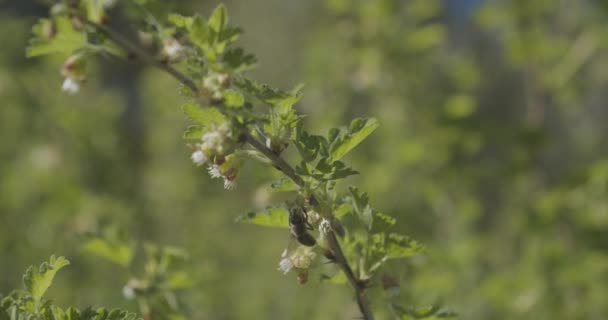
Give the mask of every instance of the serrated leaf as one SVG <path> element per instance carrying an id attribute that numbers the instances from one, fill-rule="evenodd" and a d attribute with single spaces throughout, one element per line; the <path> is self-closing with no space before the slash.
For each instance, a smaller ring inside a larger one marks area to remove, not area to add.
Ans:
<path id="1" fill-rule="evenodd" d="M 280 207 L 273 207 L 268 209 L 264 212 L 251 212 L 244 215 L 240 216 L 235 220 L 238 222 L 252 224 L 263 226 L 275 227 L 288 228 L 288 218 L 289 214 L 287 209 Z"/>
<path id="2" fill-rule="evenodd" d="M 64 267 L 70 264 L 68 260 L 61 256 L 56 258 L 53 254 L 50 258 L 49 262 L 42 263 L 39 268 L 37 268 L 30 266 L 23 277 L 24 286 L 28 292 L 37 303 L 39 302 L 44 294 L 50 286 L 57 272 Z"/>
<path id="3" fill-rule="evenodd" d="M 82 47 L 86 44 L 86 35 L 82 32 L 75 31 L 70 20 L 66 17 L 58 17 L 53 21 L 46 19 L 41 19 L 32 29 L 34 36 L 30 41 L 29 45 L 26 50 L 26 56 L 29 58 L 42 55 L 57 53 L 70 53 Z M 46 36 L 44 29 L 48 27 L 47 24 L 51 24 L 54 23 L 56 29 L 55 34 L 51 37 Z"/>
<path id="4" fill-rule="evenodd" d="M 179 14 L 169 14 L 168 19 L 169 23 L 170 22 L 177 27 L 181 28 L 190 29 L 193 23 L 194 19 L 191 17 L 184 16 Z"/>
<path id="5" fill-rule="evenodd" d="M 183 136 L 184 139 L 190 139 L 197 140 L 201 139 L 201 138 L 204 133 L 204 129 L 202 126 L 194 125 L 193 126 L 189 126 L 184 133 Z"/>
<path id="6" fill-rule="evenodd" d="M 294 95 L 284 91 L 271 87 L 267 85 L 258 83 L 250 79 L 244 77 L 235 79 L 235 85 L 246 93 L 255 97 L 261 101 L 268 104 L 273 107 L 284 102 L 286 100 L 294 99 Z"/>
<path id="7" fill-rule="evenodd" d="M 312 135 L 302 129 L 300 125 L 296 130 L 296 136 L 293 142 L 304 161 L 309 163 L 315 160 L 324 143 L 327 143 L 323 137 L 315 135 Z"/>
<path id="8" fill-rule="evenodd" d="M 235 72 L 243 72 L 254 68 L 257 63 L 257 59 L 254 55 L 250 54 L 246 54 L 242 48 L 237 48 L 233 49 L 230 49 L 224 53 L 222 60 L 226 65 L 230 69 L 231 69 Z"/>
<path id="9" fill-rule="evenodd" d="M 331 144 L 330 149 L 332 160 L 339 160 L 350 151 L 358 145 L 374 131 L 379 127 L 378 121 L 374 118 L 367 119 L 356 119 L 352 121 L 346 133 L 338 137 L 334 132 L 333 136 L 329 139 Z M 332 135 L 330 131 L 330 136 Z"/>
<path id="10" fill-rule="evenodd" d="M 327 163 L 325 160 L 327 159 L 323 159 L 319 161 L 315 169 L 324 174 L 317 177 L 323 180 L 336 180 L 345 178 L 349 176 L 358 174 L 358 172 L 349 167 L 346 166 L 343 162 L 339 161 L 335 161 L 331 163 Z"/>
<path id="11" fill-rule="evenodd" d="M 386 255 L 388 259 L 392 259 L 405 258 L 424 252 L 424 247 L 416 241 L 411 239 L 408 237 L 394 233 L 390 233 L 387 238 L 386 245 Z"/>
<path id="12" fill-rule="evenodd" d="M 238 108 L 244 105 L 245 101 L 245 100 L 242 94 L 236 91 L 232 90 L 225 90 L 223 93 L 224 100 L 224 104 L 228 107 L 234 108 Z"/>
<path id="13" fill-rule="evenodd" d="M 128 267 L 134 254 L 133 245 L 134 244 L 117 241 L 113 242 L 100 238 L 93 238 L 85 241 L 81 248 L 85 251 L 103 258 L 124 267 Z"/>
<path id="14" fill-rule="evenodd" d="M 374 211 L 373 214 L 373 221 L 372 232 L 381 232 L 386 230 L 396 224 L 396 220 L 394 217 L 384 214 L 383 213 Z"/>
<path id="15" fill-rule="evenodd" d="M 218 41 L 224 46 L 224 47 L 228 45 L 237 41 L 242 33 L 242 29 L 237 27 L 225 27 L 221 34 L 220 33 Z"/>
<path id="16" fill-rule="evenodd" d="M 204 128 L 208 127 L 214 124 L 220 124 L 225 121 L 225 117 L 214 107 L 201 108 L 196 104 L 193 101 L 182 106 L 182 110 L 186 115 L 188 119 L 200 125 Z"/>
<path id="17" fill-rule="evenodd" d="M 297 191 L 299 188 L 291 179 L 287 178 L 283 178 L 271 183 L 270 187 L 272 192 L 284 192 Z"/>

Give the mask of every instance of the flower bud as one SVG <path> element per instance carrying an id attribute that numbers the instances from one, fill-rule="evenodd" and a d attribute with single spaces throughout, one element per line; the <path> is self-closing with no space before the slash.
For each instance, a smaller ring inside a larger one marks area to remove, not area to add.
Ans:
<path id="1" fill-rule="evenodd" d="M 162 56 L 172 63 L 177 62 L 183 58 L 185 51 L 185 47 L 178 41 L 174 37 L 170 37 L 163 40 Z"/>
<path id="2" fill-rule="evenodd" d="M 307 282 L 308 278 L 308 269 L 303 269 L 305 270 L 298 270 L 297 280 L 300 285 L 304 284 Z"/>
<path id="3" fill-rule="evenodd" d="M 66 60 L 61 69 L 61 73 L 65 78 L 64 82 L 62 86 L 62 90 L 68 93 L 73 94 L 79 91 L 81 85 L 86 79 L 86 60 L 83 54 L 73 54 Z"/>

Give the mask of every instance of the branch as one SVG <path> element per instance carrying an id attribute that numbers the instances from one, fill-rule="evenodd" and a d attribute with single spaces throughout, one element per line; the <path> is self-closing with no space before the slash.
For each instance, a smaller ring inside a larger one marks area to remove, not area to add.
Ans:
<path id="1" fill-rule="evenodd" d="M 342 270 L 345 274 L 355 293 L 358 306 L 365 320 L 373 320 L 374 318 L 367 298 L 365 294 L 365 284 L 357 278 L 344 255 L 338 240 L 334 232 L 330 231 L 328 234 L 328 242 L 329 248 L 334 255 L 335 263 L 339 265 Z M 278 170 L 282 172 L 295 182 L 298 186 L 303 187 L 304 185 L 304 181 L 286 161 L 279 155 L 274 152 L 247 132 L 245 134 L 246 140 L 250 145 L 270 159 Z"/>
<path id="2" fill-rule="evenodd" d="M 157 59 L 112 29 L 81 17 L 84 23 L 104 33 L 113 42 L 129 52 L 134 54 L 145 62 L 156 67 L 165 72 L 171 75 L 194 92 L 198 92 L 198 88 L 192 79 L 178 70 L 167 64 Z M 340 267 L 345 274 L 355 293 L 358 306 L 365 320 L 373 320 L 374 318 L 367 298 L 365 294 L 365 284 L 356 277 L 344 255 L 338 240 L 333 231 L 330 231 L 328 235 L 328 242 L 330 249 L 335 257 L 335 261 Z M 281 157 L 257 139 L 246 130 L 243 134 L 247 143 L 255 149 L 263 154 L 274 164 L 275 168 L 279 170 L 301 187 L 305 186 L 304 180 L 295 172 L 294 168 Z"/>
<path id="3" fill-rule="evenodd" d="M 87 25 L 90 26 L 103 33 L 111 40 L 129 53 L 133 54 L 147 63 L 171 75 L 194 92 L 198 92 L 198 88 L 194 81 L 189 77 L 165 62 L 156 58 L 152 55 L 148 53 L 117 32 L 110 28 L 87 19 L 81 16 L 77 16 Z"/>

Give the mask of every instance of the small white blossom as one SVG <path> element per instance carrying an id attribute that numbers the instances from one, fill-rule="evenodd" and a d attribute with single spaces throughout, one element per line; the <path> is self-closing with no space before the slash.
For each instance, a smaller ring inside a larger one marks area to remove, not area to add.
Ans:
<path id="1" fill-rule="evenodd" d="M 128 285 L 125 285 L 122 290 L 123 296 L 126 298 L 124 299 L 130 300 L 134 299 L 136 295 L 135 292 L 134 288 Z"/>
<path id="2" fill-rule="evenodd" d="M 62 87 L 62 90 L 69 94 L 73 94 L 77 93 L 80 89 L 80 83 L 72 78 L 69 77 L 64 80 Z"/>
<path id="3" fill-rule="evenodd" d="M 300 246 L 295 253 L 291 255 L 291 261 L 293 265 L 297 268 L 302 269 L 307 269 L 311 266 L 313 262 L 316 257 L 316 253 L 312 251 L 309 247 Z"/>
<path id="4" fill-rule="evenodd" d="M 278 270 L 282 271 L 285 275 L 286 274 L 293 268 L 293 264 L 289 258 L 288 257 L 284 257 L 284 258 L 280 260 Z"/>
<path id="5" fill-rule="evenodd" d="M 319 225 L 319 231 L 323 234 L 328 234 L 331 230 L 331 226 L 330 222 L 326 219 L 322 219 L 321 223 Z"/>
<path id="6" fill-rule="evenodd" d="M 222 178 L 223 176 L 219 168 L 220 167 L 216 165 L 212 165 L 208 167 L 208 169 L 209 175 L 213 178 Z"/>
<path id="7" fill-rule="evenodd" d="M 164 41 L 164 45 L 163 49 L 164 53 L 170 60 L 174 61 L 179 60 L 182 56 L 185 49 L 177 40 L 173 38 L 169 38 Z"/>
<path id="8" fill-rule="evenodd" d="M 196 150 L 198 151 L 193 152 L 191 156 L 192 161 L 198 166 L 200 166 L 207 162 L 207 160 L 208 160 L 206 156 L 201 150 Z"/>
<path id="9" fill-rule="evenodd" d="M 234 180 L 230 180 L 226 178 L 224 178 L 224 188 L 228 190 L 234 190 L 237 186 L 237 182 Z"/>

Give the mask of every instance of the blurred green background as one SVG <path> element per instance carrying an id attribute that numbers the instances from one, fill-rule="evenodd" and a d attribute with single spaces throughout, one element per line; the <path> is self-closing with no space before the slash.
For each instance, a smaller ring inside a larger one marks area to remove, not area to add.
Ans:
<path id="1" fill-rule="evenodd" d="M 462 319 L 606 319 L 608 311 L 608 113 L 608 2 L 597 0 L 288 0 L 226 1 L 233 22 L 246 31 L 240 44 L 258 56 L 260 64 L 253 77 L 286 89 L 304 81 L 304 100 L 298 105 L 311 131 L 324 132 L 357 116 L 376 116 L 382 127 L 347 159 L 362 175 L 350 180 L 369 192 L 376 208 L 399 218 L 399 228 L 427 246 L 428 254 L 388 266 L 391 273 L 400 278 L 404 303 L 420 305 L 442 302 L 459 313 Z M 157 70 L 100 57 L 82 91 L 74 97 L 61 93 L 61 56 L 27 60 L 23 55 L 33 22 L 48 12 L 44 1 L 0 1 L 0 293 L 19 287 L 25 267 L 42 262 L 52 253 L 67 256 L 73 264 L 60 274 L 49 294 L 60 305 L 101 305 L 136 310 L 135 303 L 125 300 L 121 290 L 130 277 L 120 267 L 82 252 L 80 234 L 118 225 L 133 240 L 183 247 L 191 256 L 182 266 L 197 282 L 182 294 L 194 319 L 351 319 L 358 314 L 349 288 L 312 281 L 304 287 L 275 269 L 288 237 L 284 231 L 234 224 L 235 216 L 279 201 L 269 196 L 265 187 L 275 172 L 250 165 L 235 192 L 229 192 L 192 163 L 181 134 L 186 125 L 175 81 Z M 186 14 L 208 14 L 218 1 L 164 1 L 166 8 Z"/>

